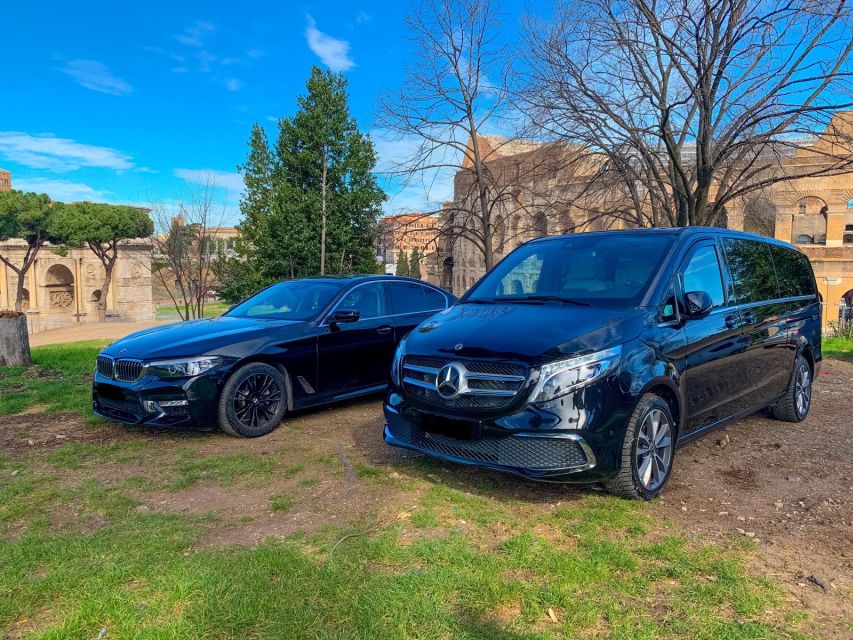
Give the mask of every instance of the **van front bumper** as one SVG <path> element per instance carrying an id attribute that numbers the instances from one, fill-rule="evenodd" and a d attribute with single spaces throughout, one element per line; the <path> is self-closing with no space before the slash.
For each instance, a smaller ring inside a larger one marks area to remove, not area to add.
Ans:
<path id="1" fill-rule="evenodd" d="M 453 425 L 460 421 L 456 418 L 432 416 L 438 423 L 445 419 L 451 428 L 423 428 L 424 411 L 406 404 L 397 394 L 395 406 L 386 399 L 384 407 L 385 417 L 384 438 L 387 444 L 412 450 L 450 462 L 471 465 L 509 473 L 532 479 L 568 482 L 594 482 L 612 477 L 614 470 L 611 452 L 614 441 L 622 438 L 608 430 L 603 433 L 568 429 L 541 429 L 537 430 L 507 429 L 501 420 L 467 420 L 471 430 L 463 423 L 461 438 L 453 433 Z M 526 413 L 533 415 L 535 410 L 527 409 L 514 416 L 522 423 Z M 603 460 L 595 451 L 605 451 Z"/>

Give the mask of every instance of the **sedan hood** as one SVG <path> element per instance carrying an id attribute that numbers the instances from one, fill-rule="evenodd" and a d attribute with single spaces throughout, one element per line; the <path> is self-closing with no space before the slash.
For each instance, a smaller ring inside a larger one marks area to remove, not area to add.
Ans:
<path id="1" fill-rule="evenodd" d="M 547 362 L 605 349 L 624 343 L 638 336 L 642 326 L 642 315 L 639 309 L 613 309 L 601 307 L 587 307 L 559 304 L 466 304 L 462 303 L 450 308 L 424 322 L 411 333 L 407 341 L 406 351 L 411 354 L 516 360 L 534 366 Z"/>
<path id="2" fill-rule="evenodd" d="M 282 340 L 299 333 L 309 323 L 302 321 L 275 320 L 231 317 L 225 317 L 196 320 L 154 327 L 131 334 L 108 346 L 103 353 L 113 357 L 137 358 L 147 360 L 213 354 L 228 355 L 229 347 L 258 340 L 268 341 L 272 336 Z"/>

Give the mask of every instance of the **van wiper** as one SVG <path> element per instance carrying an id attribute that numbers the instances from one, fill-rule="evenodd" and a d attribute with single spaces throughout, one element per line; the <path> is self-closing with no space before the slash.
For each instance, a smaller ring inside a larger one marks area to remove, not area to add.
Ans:
<path id="1" fill-rule="evenodd" d="M 505 301 L 526 303 L 527 302 L 557 302 L 579 306 L 592 306 L 588 303 L 560 296 L 552 295 L 530 295 L 525 297 L 513 298 L 505 298 Z"/>

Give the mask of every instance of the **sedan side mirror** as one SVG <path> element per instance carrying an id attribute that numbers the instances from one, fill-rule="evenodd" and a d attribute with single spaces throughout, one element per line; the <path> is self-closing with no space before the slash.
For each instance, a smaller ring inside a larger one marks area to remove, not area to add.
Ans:
<path id="1" fill-rule="evenodd" d="M 690 318 L 700 318 L 706 316 L 711 310 L 713 306 L 713 301 L 708 293 L 701 291 L 690 291 L 685 294 L 686 308 L 686 316 Z"/>
<path id="2" fill-rule="evenodd" d="M 358 322 L 361 313 L 357 310 L 351 309 L 339 309 L 333 313 L 330 319 L 331 323 L 338 324 Z"/>

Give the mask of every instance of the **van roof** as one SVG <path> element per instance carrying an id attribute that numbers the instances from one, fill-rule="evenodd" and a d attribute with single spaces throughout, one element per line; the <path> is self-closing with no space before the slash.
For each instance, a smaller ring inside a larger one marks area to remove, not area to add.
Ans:
<path id="1" fill-rule="evenodd" d="M 659 235 L 668 235 L 682 237 L 688 237 L 696 235 L 722 235 L 739 237 L 783 246 L 796 249 L 793 245 L 777 239 L 749 232 L 717 227 L 694 226 L 686 227 L 670 227 L 636 228 L 589 232 L 584 232 L 584 235 L 644 235 L 648 234 Z M 528 242 L 545 242 L 562 238 L 569 238 L 579 234 L 565 234 L 554 236 L 545 236 Z"/>

